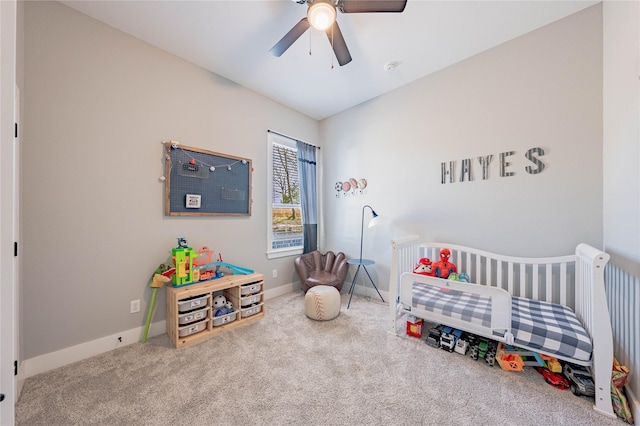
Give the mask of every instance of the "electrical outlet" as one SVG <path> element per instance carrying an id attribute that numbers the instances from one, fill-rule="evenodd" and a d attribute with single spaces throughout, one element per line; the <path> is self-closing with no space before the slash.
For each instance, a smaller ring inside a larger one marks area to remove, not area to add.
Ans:
<path id="1" fill-rule="evenodd" d="M 278 273 L 277 269 L 273 269 L 272 273 L 272 277 L 275 278 L 277 278 L 278 274 Z"/>
<path id="2" fill-rule="evenodd" d="M 130 303 L 130 313 L 136 313 L 140 311 L 140 300 L 132 300 Z"/>

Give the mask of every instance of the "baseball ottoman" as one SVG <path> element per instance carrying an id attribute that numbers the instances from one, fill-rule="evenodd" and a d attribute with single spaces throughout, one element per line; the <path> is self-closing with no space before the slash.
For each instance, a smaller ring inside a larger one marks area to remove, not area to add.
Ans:
<path id="1" fill-rule="evenodd" d="M 335 319 L 339 314 L 341 305 L 340 292 L 333 286 L 318 285 L 310 288 L 305 295 L 305 313 L 309 318 L 320 321 Z"/>

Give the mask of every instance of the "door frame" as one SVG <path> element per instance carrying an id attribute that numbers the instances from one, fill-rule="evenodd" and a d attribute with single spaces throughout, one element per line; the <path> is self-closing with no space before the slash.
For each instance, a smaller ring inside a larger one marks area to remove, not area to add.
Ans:
<path id="1" fill-rule="evenodd" d="M 4 394 L 4 399 L 0 404 L 0 424 L 15 424 L 16 380 L 14 362 L 17 362 L 16 352 L 16 332 L 15 328 L 16 296 L 14 238 L 14 193 L 16 189 L 14 184 L 15 102 L 16 72 L 16 45 L 17 5 L 16 0 L 2 0 L 0 4 L 0 393 Z"/>

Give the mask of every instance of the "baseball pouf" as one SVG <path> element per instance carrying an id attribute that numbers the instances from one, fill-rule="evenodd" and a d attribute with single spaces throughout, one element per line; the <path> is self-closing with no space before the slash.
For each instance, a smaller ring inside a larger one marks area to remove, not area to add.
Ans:
<path id="1" fill-rule="evenodd" d="M 329 320 L 336 318 L 339 315 L 341 302 L 340 297 L 340 293 L 335 287 L 320 285 L 309 289 L 305 295 L 305 313 L 309 318 L 320 321 Z"/>

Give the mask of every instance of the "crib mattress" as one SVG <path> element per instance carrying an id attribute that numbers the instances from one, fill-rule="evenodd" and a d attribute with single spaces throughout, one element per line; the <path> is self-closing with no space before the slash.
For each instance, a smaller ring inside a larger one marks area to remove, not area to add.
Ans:
<path id="1" fill-rule="evenodd" d="M 585 361 L 591 360 L 592 346 L 591 339 L 573 311 L 568 307 L 557 304 L 517 297 L 512 297 L 512 331 L 515 346 L 526 346 L 533 349 L 538 349 L 562 357 Z M 436 287 L 414 283 L 412 307 L 480 325 L 489 328 L 491 324 L 491 301 L 489 297 L 482 297 L 476 294 L 449 289 L 445 291 Z"/>

